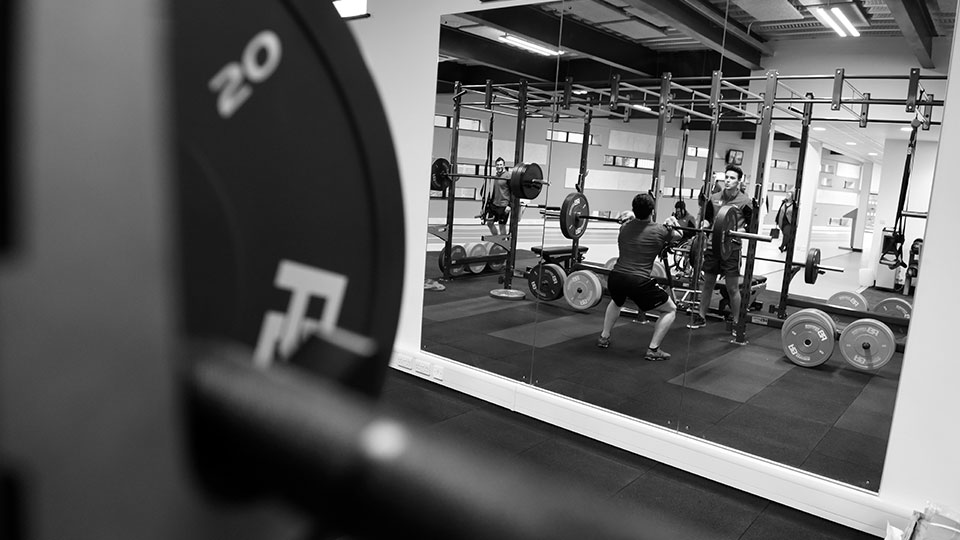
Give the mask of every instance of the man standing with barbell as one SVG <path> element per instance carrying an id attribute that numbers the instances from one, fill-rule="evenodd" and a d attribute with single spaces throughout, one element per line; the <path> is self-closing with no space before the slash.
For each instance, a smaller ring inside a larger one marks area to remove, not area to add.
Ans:
<path id="1" fill-rule="evenodd" d="M 495 174 L 497 178 L 493 180 L 491 193 L 484 212 L 484 222 L 489 228 L 492 235 L 507 235 L 507 223 L 510 210 L 511 196 L 509 184 L 510 175 L 505 165 L 505 160 L 501 157 L 497 157 L 495 161 Z M 499 225 L 499 232 L 496 226 Z"/>
<path id="2" fill-rule="evenodd" d="M 703 254 L 703 280 L 700 297 L 699 310 L 687 327 L 693 329 L 704 327 L 713 292 L 718 276 L 722 274 L 725 279 L 725 283 L 734 324 L 738 322 L 741 299 L 739 284 L 741 248 L 740 239 L 735 237 L 729 239 L 733 248 L 724 260 L 715 256 L 712 246 L 712 235 L 707 234 Z M 723 189 L 709 197 L 704 210 L 704 218 L 700 228 L 708 228 L 721 225 L 713 223 L 721 208 L 731 206 L 735 208 L 736 224 L 730 230 L 745 231 L 752 217 L 752 202 L 741 190 L 743 171 L 737 165 L 727 165 L 725 172 Z"/>
<path id="3" fill-rule="evenodd" d="M 619 257 L 609 276 L 608 284 L 611 300 L 606 308 L 602 332 L 596 344 L 601 348 L 609 348 L 611 331 L 620 314 L 620 310 L 627 298 L 631 299 L 642 312 L 657 310 L 661 314 L 655 325 L 648 349 L 643 358 L 649 361 L 669 360 L 671 355 L 658 348 L 676 317 L 676 305 L 671 297 L 651 276 L 654 261 L 667 244 L 678 241 L 682 237 L 681 231 L 669 228 L 678 225 L 677 219 L 671 214 L 662 226 L 652 222 L 650 218 L 656 204 L 655 199 L 648 193 L 642 193 L 635 196 L 632 203 L 634 217 L 621 226 L 618 237 Z"/>

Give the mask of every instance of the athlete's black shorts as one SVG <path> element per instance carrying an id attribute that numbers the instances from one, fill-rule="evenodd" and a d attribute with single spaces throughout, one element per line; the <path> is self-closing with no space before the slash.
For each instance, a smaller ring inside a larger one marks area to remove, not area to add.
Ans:
<path id="1" fill-rule="evenodd" d="M 507 206 L 503 206 L 487 205 L 486 210 L 486 221 L 501 224 L 506 224 L 508 220 Z"/>
<path id="2" fill-rule="evenodd" d="M 637 276 L 616 271 L 611 271 L 608 280 L 608 289 L 612 299 L 617 306 L 623 306 L 627 298 L 633 301 L 641 311 L 647 311 L 659 307 L 669 300 L 669 296 L 664 289 L 651 278 L 642 278 Z"/>
<path id="3" fill-rule="evenodd" d="M 738 247 L 732 251 L 728 259 L 724 260 L 720 260 L 714 256 L 712 245 L 708 244 L 704 252 L 702 269 L 704 273 L 726 276 L 740 276 L 740 263 L 741 249 Z"/>

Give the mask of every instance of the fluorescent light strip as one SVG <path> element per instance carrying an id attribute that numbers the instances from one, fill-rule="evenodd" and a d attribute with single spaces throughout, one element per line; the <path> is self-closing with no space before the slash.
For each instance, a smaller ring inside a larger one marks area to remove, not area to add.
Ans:
<path id="1" fill-rule="evenodd" d="M 859 37 L 860 35 L 859 31 L 857 30 L 839 7 L 834 7 L 830 10 L 852 37 Z"/>
<path id="2" fill-rule="evenodd" d="M 334 0 L 333 3 L 342 18 L 355 18 L 368 15 L 367 4 L 367 0 Z"/>
<path id="3" fill-rule="evenodd" d="M 532 43 L 511 35 L 499 36 L 499 40 L 527 51 L 546 56 L 558 56 L 562 54 L 562 51 L 552 50 L 542 46 Z"/>
<path id="4" fill-rule="evenodd" d="M 631 104 L 630 107 L 632 108 L 640 111 L 649 113 L 653 113 L 652 109 L 646 106 L 638 104 Z"/>
<path id="5" fill-rule="evenodd" d="M 844 31 L 830 15 L 827 11 L 820 7 L 815 7 L 814 11 L 818 19 L 819 19 L 830 27 L 841 37 L 846 37 L 847 34 Z"/>

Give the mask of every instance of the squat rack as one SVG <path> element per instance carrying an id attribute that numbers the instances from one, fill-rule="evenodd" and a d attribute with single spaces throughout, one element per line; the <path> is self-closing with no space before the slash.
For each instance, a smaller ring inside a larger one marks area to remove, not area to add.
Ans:
<path id="1" fill-rule="evenodd" d="M 667 72 L 658 79 L 647 79 L 632 83 L 621 82 L 619 75 L 612 76 L 609 89 L 580 85 L 576 87 L 608 100 L 607 109 L 598 109 L 592 101 L 580 107 L 586 112 L 600 110 L 629 122 L 631 109 L 657 116 L 657 141 L 651 191 L 657 199 L 660 193 L 660 164 L 666 123 L 670 122 L 675 110 L 710 122 L 707 162 L 702 193 L 707 193 L 713 180 L 713 160 L 720 121 L 741 120 L 755 121 L 760 139 L 753 199 L 756 210 L 764 186 L 767 154 L 773 121 L 799 120 L 801 124 L 800 151 L 794 191 L 800 192 L 810 125 L 813 121 L 855 122 L 862 128 L 872 122 L 890 124 L 909 124 L 927 130 L 933 125 L 940 125 L 932 117 L 933 107 L 943 106 L 945 101 L 937 99 L 922 86 L 924 80 L 947 80 L 943 75 L 922 75 L 919 68 L 912 68 L 907 75 L 847 75 L 844 68 L 837 68 L 832 75 L 805 75 L 783 76 L 773 69 L 760 76 L 723 77 L 721 71 L 714 71 L 709 80 L 703 77 L 674 78 Z M 908 88 L 905 97 L 877 97 L 857 89 L 852 82 L 868 80 L 906 80 Z M 785 268 L 777 314 L 781 320 L 785 317 L 790 281 L 802 265 L 793 262 L 793 250 L 790 244 L 783 262 Z M 833 89 L 830 98 L 817 98 L 811 93 L 802 93 L 788 86 L 785 81 L 808 81 L 833 80 Z M 910 120 L 871 117 L 870 106 L 888 105 L 903 106 L 906 112 L 915 114 Z M 749 298 L 756 255 L 756 241 L 750 241 L 742 286 L 742 298 Z M 850 118 L 814 117 L 814 105 L 829 104 L 832 111 L 846 111 Z M 750 302 L 741 302 L 735 341 L 745 343 L 746 311 Z M 562 104 L 567 109 L 571 101 L 572 80 L 568 77 L 565 81 Z M 920 214 L 903 211 L 904 186 L 897 218 L 899 224 L 904 217 L 926 217 Z M 753 81 L 763 82 L 763 92 L 755 93 L 739 85 Z M 747 231 L 755 234 L 759 227 L 759 212 L 755 210 Z M 578 191 L 582 191 L 586 163 L 582 154 Z M 639 93 L 641 99 L 621 94 L 621 89 Z M 800 202 L 798 197 L 793 209 L 795 223 L 799 214 Z M 910 154 L 903 174 L 905 183 L 909 175 Z M 688 98 L 679 100 L 671 91 L 683 92 Z M 777 96 L 780 89 L 786 90 L 788 96 Z M 700 257 L 694 275 L 698 280 Z M 747 109 L 754 105 L 758 107 L 757 113 Z"/>

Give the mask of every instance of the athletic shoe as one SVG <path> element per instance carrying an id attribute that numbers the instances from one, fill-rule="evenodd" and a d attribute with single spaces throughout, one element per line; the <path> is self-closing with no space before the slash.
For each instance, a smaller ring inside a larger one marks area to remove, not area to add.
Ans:
<path id="1" fill-rule="evenodd" d="M 608 348 L 610 345 L 610 339 L 611 338 L 607 337 L 600 336 L 596 342 L 596 346 L 600 348 Z"/>
<path id="2" fill-rule="evenodd" d="M 648 361 L 662 361 L 669 360 L 671 356 L 670 354 L 664 351 L 659 349 L 655 351 L 648 349 L 645 354 L 644 359 Z"/>
<path id="3" fill-rule="evenodd" d="M 706 321 L 703 317 L 698 314 L 695 314 L 692 321 L 686 325 L 687 328 L 692 329 L 697 329 L 706 326 Z"/>

